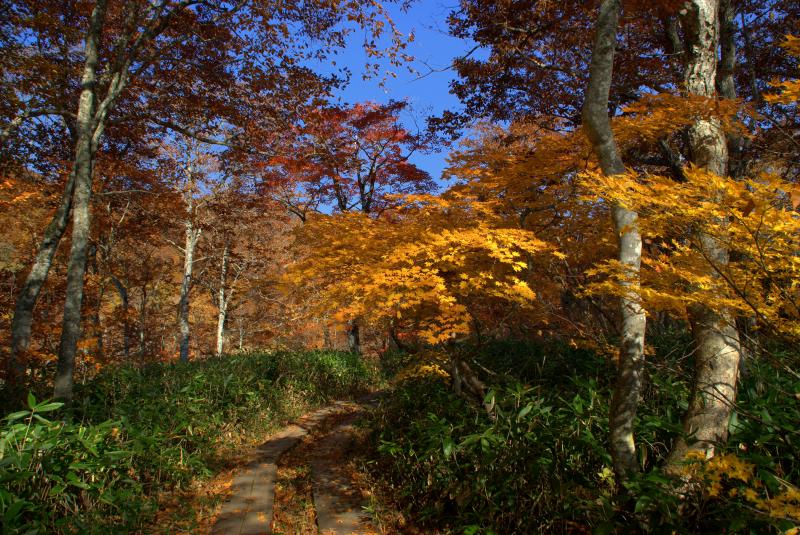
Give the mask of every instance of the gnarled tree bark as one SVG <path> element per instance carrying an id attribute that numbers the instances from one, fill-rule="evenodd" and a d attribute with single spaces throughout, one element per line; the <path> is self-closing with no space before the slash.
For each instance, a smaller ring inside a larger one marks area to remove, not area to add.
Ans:
<path id="1" fill-rule="evenodd" d="M 693 305 L 688 310 L 695 346 L 695 375 L 688 409 L 683 422 L 684 435 L 676 440 L 668 459 L 668 469 L 676 473 L 688 453 L 693 451 L 704 457 L 713 456 L 716 445 L 727 441 L 729 420 L 736 392 L 740 354 L 740 344 L 732 312 L 725 310 L 718 311 L 702 305 Z M 717 51 L 720 29 L 718 0 L 690 0 L 686 4 L 681 17 L 687 45 L 684 77 L 687 93 L 711 97 L 716 96 L 717 68 Z M 721 176 L 726 175 L 728 155 L 727 140 L 718 120 L 699 119 L 690 128 L 688 134 L 692 163 Z M 723 243 L 699 228 L 694 231 L 694 241 L 701 254 L 719 269 L 723 269 L 728 262 L 728 252 Z"/>

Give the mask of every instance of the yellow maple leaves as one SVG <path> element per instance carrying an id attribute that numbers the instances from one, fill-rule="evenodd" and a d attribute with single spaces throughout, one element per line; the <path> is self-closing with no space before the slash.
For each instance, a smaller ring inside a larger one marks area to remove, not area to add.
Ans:
<path id="1" fill-rule="evenodd" d="M 303 284 L 321 280 L 320 307 L 335 308 L 339 318 L 358 317 L 372 324 L 399 318 L 409 323 L 421 338 L 430 343 L 442 342 L 453 336 L 470 332 L 473 309 L 488 301 L 512 302 L 524 307 L 536 298 L 536 292 L 518 274 L 528 266 L 526 258 L 549 253 L 553 248 L 535 237 L 531 231 L 511 227 L 507 219 L 493 210 L 494 204 L 455 193 L 441 197 L 416 195 L 408 197 L 401 210 L 377 219 L 355 213 L 314 217 L 300 232 L 300 240 L 308 246 L 307 255 L 293 266 L 289 275 L 291 281 Z"/>
<path id="2" fill-rule="evenodd" d="M 795 338 L 800 336 L 799 282 L 800 278 L 800 216 L 790 195 L 795 186 L 774 175 L 764 173 L 750 180 L 736 181 L 696 168 L 687 168 L 685 182 L 681 183 L 659 176 L 640 177 L 632 173 L 610 177 L 595 173 L 583 174 L 583 184 L 591 194 L 636 210 L 640 215 L 640 228 L 645 239 L 640 295 L 649 311 L 666 310 L 679 314 L 689 305 L 698 302 L 713 309 L 727 308 L 743 315 L 755 315 L 761 324 L 783 335 Z M 593 273 L 608 276 L 592 286 L 591 290 L 619 295 L 623 290 L 618 283 L 627 278 L 620 263 L 609 260 L 598 265 Z M 714 239 L 730 252 L 723 258 L 715 258 L 705 253 L 697 237 L 701 234 Z"/>
<path id="3" fill-rule="evenodd" d="M 767 101 L 772 103 L 789 104 L 800 101 L 800 80 L 795 79 L 784 81 L 775 81 L 770 85 L 780 91 L 780 93 L 764 95 Z M 781 45 L 790 54 L 796 58 L 800 58 L 800 37 L 787 34 L 786 39 Z"/>
<path id="4" fill-rule="evenodd" d="M 300 232 L 300 242 L 307 244 L 307 255 L 294 265 L 288 276 L 292 282 L 315 287 L 320 307 L 342 319 L 357 317 L 376 323 L 398 320 L 432 344 L 470 331 L 477 313 L 490 320 L 503 315 L 498 312 L 516 307 L 514 316 L 529 329 L 565 328 L 585 340 L 588 330 L 562 309 L 575 297 L 620 296 L 626 283 L 632 282 L 649 312 L 666 311 L 681 318 L 689 305 L 698 304 L 756 318 L 759 324 L 788 337 L 800 338 L 800 251 L 799 188 L 768 172 L 739 181 L 690 167 L 683 170 L 683 182 L 642 172 L 609 177 L 597 172 L 591 150 L 581 130 L 551 131 L 521 120 L 504 127 L 484 124 L 449 159 L 449 174 L 459 181 L 443 195 L 409 195 L 395 198 L 400 207 L 378 219 L 354 213 L 314 217 Z M 746 137 L 740 118 L 750 113 L 740 101 L 663 93 L 647 96 L 625 109 L 612 123 L 621 152 L 649 150 L 699 118 L 716 120 L 725 131 Z M 637 211 L 644 240 L 640 279 L 613 258 L 616 241 L 610 226 L 609 205 L 618 204 Z M 717 241 L 729 254 L 724 258 L 711 258 L 698 241 L 701 235 Z M 800 39 L 789 37 L 785 47 L 794 53 L 800 51 Z M 797 98 L 785 91 L 781 98 Z"/>
<path id="5" fill-rule="evenodd" d="M 710 498 L 739 497 L 757 510 L 773 518 L 789 519 L 795 522 L 800 522 L 800 489 L 790 483 L 780 480 L 783 488 L 778 492 L 773 494 L 766 491 L 766 486 L 755 469 L 755 465 L 733 454 L 722 454 L 707 459 L 690 459 L 684 468 L 686 472 L 705 482 L 704 490 Z"/>
<path id="6" fill-rule="evenodd" d="M 399 383 L 410 380 L 427 378 L 428 379 L 445 379 L 449 377 L 449 373 L 445 370 L 451 366 L 449 364 L 450 360 L 448 355 L 444 352 L 431 350 L 424 350 L 416 354 L 413 361 L 403 368 L 400 371 L 393 379 L 393 383 Z"/>

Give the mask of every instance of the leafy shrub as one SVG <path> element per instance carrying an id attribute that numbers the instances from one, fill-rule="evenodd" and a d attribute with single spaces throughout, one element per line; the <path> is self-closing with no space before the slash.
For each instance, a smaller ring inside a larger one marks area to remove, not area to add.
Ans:
<path id="1" fill-rule="evenodd" d="M 406 367 L 414 360 L 414 356 L 408 354 L 402 351 L 388 350 L 381 353 L 378 364 L 380 376 L 384 379 L 387 380 L 393 379 L 402 369 Z"/>
<path id="2" fill-rule="evenodd" d="M 643 473 L 629 484 L 627 493 L 616 494 L 607 446 L 607 416 L 614 366 L 590 352 L 556 344 L 544 346 L 510 342 L 493 342 L 482 350 L 462 349 L 485 372 L 484 380 L 494 388 L 488 392 L 495 405 L 492 418 L 479 406 L 453 394 L 447 381 L 432 375 L 401 382 L 374 419 L 375 476 L 384 480 L 401 506 L 417 522 L 426 527 L 468 532 L 497 533 L 573 532 L 624 533 L 635 531 L 666 533 L 768 532 L 788 529 L 800 516 L 800 495 L 797 491 L 800 406 L 794 393 L 800 392 L 799 380 L 764 363 L 750 362 L 743 378 L 729 443 L 712 462 L 686 466 L 706 484 L 687 493 L 680 490 L 682 481 L 667 477 L 660 468 L 673 440 L 681 432 L 680 419 L 688 400 L 688 378 L 676 370 L 691 370 L 691 362 L 684 357 L 685 336 L 673 336 L 659 341 L 648 368 L 649 378 L 637 419 L 637 444 Z"/>
<path id="3" fill-rule="evenodd" d="M 480 527 L 500 533 L 529 532 L 557 529 L 586 493 L 585 488 L 608 485 L 608 479 L 599 469 L 609 460 L 604 448 L 607 409 L 595 378 L 586 378 L 578 385 L 574 377 L 558 389 L 549 390 L 538 384 L 524 384 L 509 374 L 492 378 L 496 388 L 487 394 L 494 402 L 493 418 L 477 406 L 452 393 L 447 382 L 435 376 L 415 377 L 401 384 L 376 418 L 378 460 L 377 469 L 399 492 L 404 506 L 424 525 L 448 526 L 452 528 Z M 564 381 L 564 376 L 549 368 L 531 369 L 517 373 L 528 378 L 552 374 L 551 380 Z M 510 371 L 512 360 L 508 352 L 503 352 L 491 369 Z M 599 375 L 604 363 L 595 356 L 592 363 L 583 363 Z M 490 364 L 485 354 L 478 357 L 482 365 Z"/>
<path id="4" fill-rule="evenodd" d="M 118 422 L 107 421 L 97 425 L 57 422 L 46 419 L 42 414 L 58 410 L 63 405 L 59 403 L 38 403 L 31 394 L 28 398 L 28 409 L 5 416 L 0 437 L 0 509 L 5 533 L 67 531 L 89 531 L 92 522 L 103 516 L 110 516 L 123 523 L 130 517 L 138 514 L 137 503 L 129 500 L 141 494 L 141 486 L 130 477 L 132 455 L 121 439 Z M 86 516 L 75 515 L 80 510 L 90 511 Z"/>

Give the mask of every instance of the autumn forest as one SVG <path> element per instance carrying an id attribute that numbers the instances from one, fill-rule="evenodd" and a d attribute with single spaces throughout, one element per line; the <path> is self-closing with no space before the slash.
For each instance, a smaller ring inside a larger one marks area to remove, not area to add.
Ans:
<path id="1" fill-rule="evenodd" d="M 800 533 L 800 87 L 800 4 L 790 0 L 459 0 L 446 6 L 432 0 L 3 0 L 0 5 L 0 522 L 4 533 L 599 533 Z M 430 65 L 419 53 L 427 48 L 445 55 L 445 65 Z M 411 16 L 430 26 L 418 35 L 405 24 Z M 431 78 L 442 84 L 419 94 Z"/>

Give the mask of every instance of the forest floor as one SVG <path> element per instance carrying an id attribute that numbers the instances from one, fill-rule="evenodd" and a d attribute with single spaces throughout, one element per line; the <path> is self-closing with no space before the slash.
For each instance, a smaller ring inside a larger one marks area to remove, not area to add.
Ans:
<path id="1" fill-rule="evenodd" d="M 211 482 L 206 492 L 216 495 L 216 505 L 199 528 L 202 533 L 252 535 L 266 533 L 301 534 L 356 534 L 382 533 L 363 508 L 371 503 L 369 485 L 351 452 L 364 431 L 355 424 L 375 404 L 378 396 L 372 395 L 357 401 L 337 402 L 306 415 L 271 436 L 262 444 L 243 454 L 236 462 L 237 468 L 220 475 Z"/>

